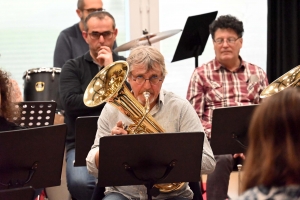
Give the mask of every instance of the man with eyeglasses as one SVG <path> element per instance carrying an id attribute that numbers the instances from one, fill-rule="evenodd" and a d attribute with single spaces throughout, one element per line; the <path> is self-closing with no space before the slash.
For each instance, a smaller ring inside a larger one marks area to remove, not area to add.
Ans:
<path id="1" fill-rule="evenodd" d="M 145 106 L 146 100 L 144 96 L 144 92 L 149 92 L 150 113 L 166 132 L 192 132 L 197 131 L 202 132 L 203 128 L 194 109 L 186 99 L 183 99 L 171 92 L 166 91 L 161 88 L 166 75 L 166 70 L 163 56 L 158 50 L 151 46 L 140 46 L 133 49 L 127 59 L 129 66 L 129 73 L 127 79 L 131 86 L 133 96 L 140 102 L 142 106 Z M 106 104 L 103 109 L 98 121 L 98 128 L 93 145 L 86 159 L 88 171 L 98 178 L 99 156 L 99 138 L 112 135 L 123 135 L 127 134 L 126 127 L 132 125 L 132 120 L 118 110 L 117 108 L 110 104 Z M 138 199 L 148 199 L 147 192 L 145 185 L 137 185 L 133 186 L 124 186 L 106 187 L 104 200 L 121 199 L 119 200 Z M 206 137 L 204 138 L 201 173 L 210 173 L 214 170 L 215 160 L 209 143 Z M 181 200 L 193 198 L 193 193 L 186 182 L 183 187 L 178 190 L 166 193 L 160 193 L 156 198 L 158 199 Z"/>
<path id="2" fill-rule="evenodd" d="M 209 28 L 213 41 L 215 53 L 215 59 L 195 69 L 191 77 L 187 93 L 187 98 L 194 107 L 203 125 L 208 138 L 211 138 L 212 113 L 215 108 L 256 104 L 260 102 L 259 96 L 263 89 L 268 85 L 268 81 L 265 72 L 259 67 L 243 60 L 239 54 L 241 48 L 243 43 L 243 22 L 230 15 L 224 15 L 213 21 Z M 217 163 L 215 171 L 208 176 L 206 185 L 207 187 L 207 200 L 227 199 L 227 195 L 230 173 L 232 172 L 235 158 L 244 155 L 238 154 L 232 155 L 221 155 L 215 156 Z"/>
<path id="3" fill-rule="evenodd" d="M 102 0 L 78 0 L 76 13 L 80 19 L 80 22 L 75 24 L 72 26 L 67 28 L 60 33 L 57 40 L 54 52 L 54 56 L 53 65 L 55 67 L 62 67 L 68 59 L 72 59 L 81 56 L 89 50 L 89 47 L 82 35 L 82 31 L 84 31 L 84 21 L 87 16 L 91 13 L 97 11 L 103 11 L 103 5 Z M 116 42 L 114 42 L 114 49 L 116 46 Z"/>
<path id="4" fill-rule="evenodd" d="M 89 50 L 83 55 L 74 59 L 68 60 L 63 66 L 60 76 L 60 84 L 59 88 L 61 101 L 65 111 L 65 122 L 67 126 L 66 151 L 66 159 L 67 163 L 66 167 L 67 183 L 68 189 L 73 199 L 80 200 L 84 200 L 91 199 L 96 182 L 95 178 L 89 174 L 86 167 L 74 167 L 73 162 L 75 158 L 75 122 L 78 116 L 99 116 L 104 105 L 92 108 L 85 106 L 83 101 L 83 97 L 85 90 L 90 82 L 94 77 L 103 67 L 108 65 L 117 60 L 125 60 L 125 58 L 114 53 L 113 53 L 112 49 L 118 33 L 118 29 L 116 27 L 114 18 L 110 13 L 103 11 L 97 11 L 89 14 L 84 21 L 84 26 L 83 37 L 89 46 Z"/>

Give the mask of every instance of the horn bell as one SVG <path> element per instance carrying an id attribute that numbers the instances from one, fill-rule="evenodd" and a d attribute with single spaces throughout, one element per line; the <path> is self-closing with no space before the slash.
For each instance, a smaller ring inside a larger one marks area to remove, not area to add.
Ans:
<path id="1" fill-rule="evenodd" d="M 261 92 L 260 97 L 261 98 L 265 98 L 273 95 L 289 87 L 299 87 L 300 85 L 300 65 L 296 66 L 298 67 L 295 67 L 274 81 Z"/>

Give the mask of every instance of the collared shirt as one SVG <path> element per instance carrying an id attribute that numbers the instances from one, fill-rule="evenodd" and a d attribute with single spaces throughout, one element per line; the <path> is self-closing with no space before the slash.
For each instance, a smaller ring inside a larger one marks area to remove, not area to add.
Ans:
<path id="1" fill-rule="evenodd" d="M 259 96 L 262 91 L 268 84 L 266 73 L 259 67 L 250 63 L 243 61 L 240 57 L 241 63 L 239 68 L 233 72 L 228 70 L 219 63 L 215 59 L 195 69 L 190 80 L 187 94 L 187 98 L 195 109 L 203 125 L 209 139 L 211 135 L 212 112 L 215 108 L 256 104 L 260 103 L 260 98 Z"/>
<path id="2" fill-rule="evenodd" d="M 196 131 L 203 132 L 203 128 L 194 109 L 186 99 L 183 99 L 172 93 L 161 90 L 159 97 L 159 102 L 151 109 L 150 113 L 159 124 L 164 128 L 166 132 L 194 132 Z M 95 155 L 99 148 L 99 138 L 106 136 L 111 135 L 111 131 L 118 121 L 122 121 L 125 125 L 129 125 L 133 123 L 132 120 L 123 114 L 116 108 L 110 104 L 106 104 L 98 120 L 98 128 L 93 146 L 86 159 L 89 172 L 98 178 L 98 170 L 95 164 Z M 146 187 L 142 185 L 137 186 L 130 186 L 106 187 L 106 193 L 113 192 L 119 192 L 129 198 L 147 199 L 147 194 Z M 215 167 L 215 160 L 209 143 L 206 137 L 204 137 L 203 152 L 202 156 L 201 173 L 212 173 Z M 161 194 L 154 199 L 166 199 L 166 197 L 179 196 L 188 198 L 192 198 L 194 195 L 186 183 L 184 187 L 177 191 L 166 194 Z"/>

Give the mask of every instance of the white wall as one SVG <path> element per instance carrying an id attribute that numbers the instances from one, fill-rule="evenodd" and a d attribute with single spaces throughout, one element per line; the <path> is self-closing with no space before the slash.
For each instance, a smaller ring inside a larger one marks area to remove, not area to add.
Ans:
<path id="1" fill-rule="evenodd" d="M 142 30 L 147 26 L 148 30 L 153 33 L 177 29 L 183 29 L 188 16 L 203 14 L 208 12 L 219 11 L 218 15 L 231 14 L 236 16 L 243 21 L 245 30 L 243 47 L 240 55 L 246 60 L 260 66 L 266 71 L 267 5 L 267 0 L 184 0 L 103 0 L 105 8 L 114 15 L 119 31 L 117 42 L 120 45 L 138 37 L 142 35 Z M 23 82 L 22 75 L 28 69 L 44 67 L 53 67 L 53 53 L 57 37 L 60 31 L 65 28 L 70 26 L 79 21 L 75 11 L 77 1 L 73 0 L 20 0 L 6 1 L 2 0 L 0 4 L 0 67 L 11 72 L 13 78 L 17 80 L 22 88 Z M 195 63 L 193 58 L 172 63 L 171 62 L 181 35 L 181 33 L 177 34 L 153 45 L 159 48 L 166 59 L 167 68 L 169 73 L 164 83 L 163 87 L 185 97 L 189 79 L 194 68 Z M 203 54 L 199 58 L 199 64 L 207 62 L 214 57 L 214 52 L 210 37 Z M 128 52 L 122 52 L 122 54 L 127 56 Z M 151 18 L 145 19 L 146 14 Z"/>

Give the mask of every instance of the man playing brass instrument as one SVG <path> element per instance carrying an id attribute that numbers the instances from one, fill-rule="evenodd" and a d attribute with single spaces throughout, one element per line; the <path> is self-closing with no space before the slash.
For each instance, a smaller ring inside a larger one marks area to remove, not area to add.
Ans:
<path id="1" fill-rule="evenodd" d="M 146 91 L 150 94 L 149 99 L 149 112 L 153 117 L 161 126 L 167 132 L 192 132 L 196 131 L 203 132 L 204 130 L 202 125 L 194 109 L 188 101 L 179 97 L 173 93 L 161 89 L 166 74 L 166 70 L 163 56 L 158 50 L 150 46 L 140 46 L 132 50 L 127 60 L 129 67 L 129 71 L 127 79 L 130 84 L 134 98 L 141 104 L 146 107 L 146 101 L 144 94 Z M 111 104 L 107 103 L 104 107 L 98 121 L 98 128 L 94 144 L 91 149 L 86 159 L 89 172 L 98 178 L 99 152 L 99 138 L 111 135 L 122 135 L 127 134 L 126 127 L 132 124 L 132 120 L 126 116 Z M 105 195 L 105 199 L 147 199 L 147 192 L 146 187 L 142 185 L 136 186 L 126 186 L 106 187 Z M 201 168 L 201 172 L 208 174 L 213 172 L 215 165 L 215 161 L 212 150 L 206 137 L 204 137 L 203 151 Z M 193 199 L 193 193 L 186 182 L 179 190 L 166 193 L 161 193 L 154 199 Z"/>

